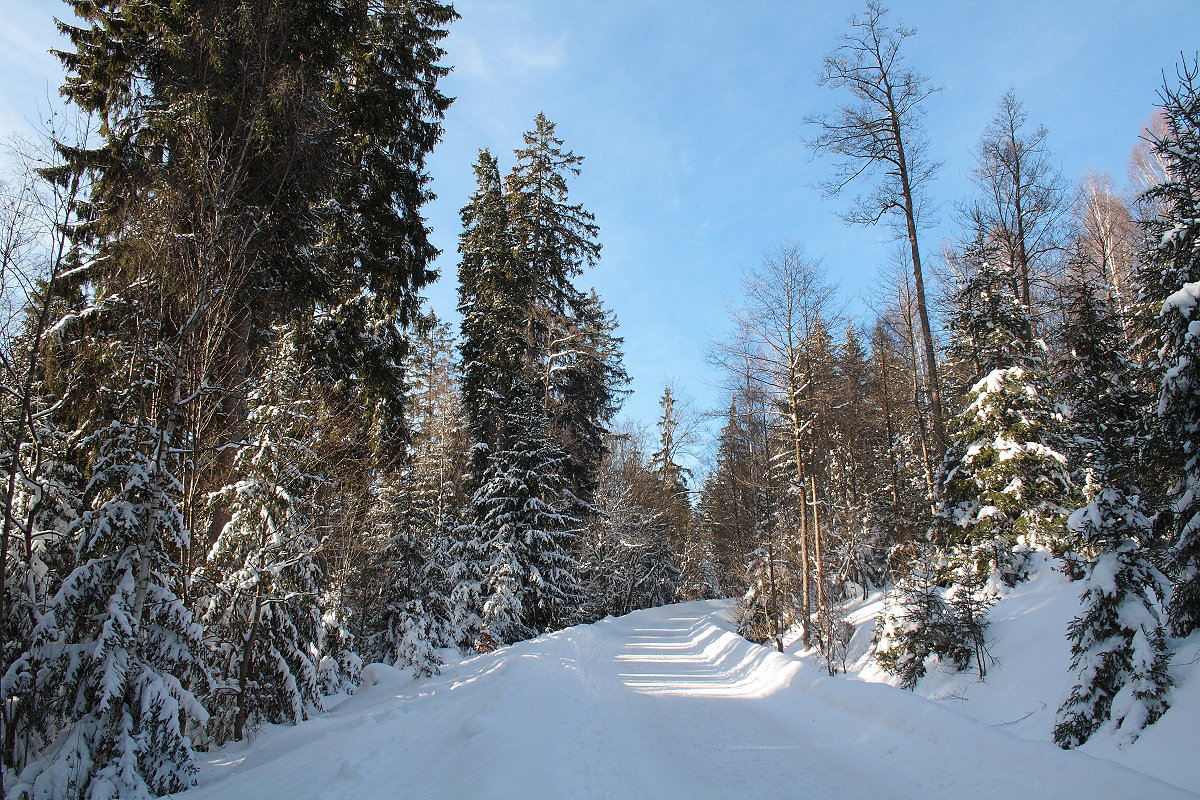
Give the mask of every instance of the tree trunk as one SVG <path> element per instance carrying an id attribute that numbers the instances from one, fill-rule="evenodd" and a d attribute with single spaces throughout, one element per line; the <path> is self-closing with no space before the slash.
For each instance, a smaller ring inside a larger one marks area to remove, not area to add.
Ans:
<path id="1" fill-rule="evenodd" d="M 813 474 L 809 479 L 811 493 L 813 528 L 814 565 L 815 569 L 817 604 L 817 612 L 820 613 L 826 607 L 825 580 L 822 554 L 819 515 L 817 503 L 816 478 Z"/>
<path id="2" fill-rule="evenodd" d="M 900 185 L 906 229 L 912 266 L 919 324 L 924 353 L 926 385 L 930 400 L 934 445 L 939 461 L 945 455 L 946 443 L 943 406 L 937 369 L 936 350 L 930 325 L 918 236 L 915 199 L 913 194 L 901 125 L 890 84 L 886 89 L 890 122 L 896 148 L 896 164 Z"/>

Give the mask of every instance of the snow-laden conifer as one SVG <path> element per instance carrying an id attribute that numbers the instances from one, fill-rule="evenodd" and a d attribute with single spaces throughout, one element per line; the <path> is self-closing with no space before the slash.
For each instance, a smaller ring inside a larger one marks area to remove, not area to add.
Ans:
<path id="1" fill-rule="evenodd" d="M 983 558 L 985 569 L 995 569 L 1009 585 L 1023 578 L 1021 548 L 1041 546 L 1062 550 L 1066 540 L 1065 522 L 1072 489 L 1063 437 L 1063 420 L 1051 399 L 1049 383 L 1042 368 L 1043 345 L 1032 339 L 1027 309 L 1013 295 L 1011 269 L 998 261 L 981 236 L 964 255 L 974 273 L 961 284 L 956 297 L 950 374 L 969 380 L 961 410 L 951 422 L 950 444 L 938 490 L 938 507 L 933 528 L 935 544 L 962 557 Z"/>
<path id="2" fill-rule="evenodd" d="M 25 770 L 11 793 L 40 799 L 134 800 L 183 790 L 194 784 L 195 767 L 186 726 L 205 724 L 208 715 L 194 694 L 204 688 L 207 676 L 200 627 L 176 593 L 181 571 L 173 556 L 188 545 L 188 532 L 175 500 L 182 488 L 170 470 L 178 457 L 166 432 L 142 422 L 113 422 L 93 436 L 98 453 L 87 493 L 89 508 L 78 522 L 78 565 L 66 578 L 39 621 L 24 666 L 28 676 L 18 690 L 35 693 L 45 747 Z"/>
<path id="3" fill-rule="evenodd" d="M 1081 602 L 1084 610 L 1069 626 L 1068 637 L 1071 643 L 1071 669 L 1076 682 L 1057 714 L 1054 739 L 1062 748 L 1078 747 L 1104 726 L 1118 731 L 1125 745 L 1136 739 L 1142 728 L 1156 721 L 1167 709 L 1166 693 L 1171 684 L 1163 625 L 1162 605 L 1168 581 L 1156 568 L 1144 545 L 1150 540 L 1151 525 L 1136 497 L 1128 495 L 1118 488 L 1087 485 L 1087 504 L 1074 512 L 1069 519 L 1069 527 L 1099 553 L 1087 570 Z"/>
<path id="4" fill-rule="evenodd" d="M 978 567 L 977 559 L 965 559 L 956 570 L 926 547 L 899 579 L 888 595 L 874 635 L 873 650 L 876 661 L 887 671 L 897 676 L 902 687 L 912 689 L 933 664 L 949 665 L 953 670 L 965 670 L 974 663 L 981 678 L 985 673 L 989 660 L 986 647 L 987 609 L 993 600 L 983 578 L 986 573 Z"/>
<path id="5" fill-rule="evenodd" d="M 1153 429 L 1153 445 L 1170 482 L 1168 520 L 1172 542 L 1170 570 L 1174 588 L 1168 611 L 1171 633 L 1184 637 L 1200 626 L 1200 336 L 1196 336 L 1200 323 L 1200 68 L 1195 60 L 1179 67 L 1179 86 L 1164 88 L 1161 97 L 1166 132 L 1153 143 L 1153 149 L 1166 168 L 1166 180 L 1145 193 L 1161 212 L 1149 225 L 1149 253 L 1142 273 L 1143 299 L 1157 311 L 1158 357 L 1162 377 Z"/>
<path id="6" fill-rule="evenodd" d="M 428 475 L 419 462 L 412 468 L 403 470 L 376 489 L 374 508 L 368 519 L 372 540 L 382 544 L 366 574 L 377 591 L 365 613 L 363 651 L 369 661 L 379 661 L 423 675 L 435 673 L 442 662 L 434 649 L 455 644 L 448 574 L 452 534 L 457 522 L 448 503 L 439 508 L 436 486 L 429 484 Z"/>
<path id="7" fill-rule="evenodd" d="M 538 400 L 523 383 L 504 422 L 504 446 L 488 455 L 485 472 L 468 510 L 469 520 L 459 538 L 474 543 L 479 558 L 478 611 L 482 631 L 501 644 L 517 641 L 575 622 L 573 609 L 582 596 L 578 581 L 579 566 L 572 553 L 580 522 L 570 514 L 576 500 L 565 487 L 558 468 L 562 456 L 550 440 Z M 465 586 L 459 594 L 476 591 Z"/>
<path id="8" fill-rule="evenodd" d="M 322 481 L 308 439 L 313 402 L 304 400 L 303 375 L 286 331 L 280 331 L 274 350 L 250 396 L 249 437 L 238 452 L 234 466 L 239 479 L 214 495 L 213 504 L 226 512 L 229 519 L 209 551 L 199 584 L 208 590 L 201 608 L 216 678 L 208 703 L 213 714 L 208 731 L 216 743 L 243 738 L 261 723 L 298 723 L 321 705 L 318 669 L 321 622 L 321 574 L 316 559 L 319 542 L 313 529 L 315 491 Z"/>

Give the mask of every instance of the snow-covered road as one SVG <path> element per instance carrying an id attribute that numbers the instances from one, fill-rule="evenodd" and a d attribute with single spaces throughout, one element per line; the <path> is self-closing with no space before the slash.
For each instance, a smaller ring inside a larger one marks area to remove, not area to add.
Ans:
<path id="1" fill-rule="evenodd" d="M 1110 762 L 1015 737 L 912 694 L 886 686 L 825 677 L 817 670 L 737 637 L 723 617 L 721 603 L 697 602 L 654 609 L 566 630 L 451 666 L 441 675 L 415 682 L 388 668 L 370 667 L 369 685 L 333 711 L 295 728 L 271 728 L 251 743 L 213 754 L 201 773 L 202 787 L 181 796 L 232 800 L 545 798 L 671 799 L 776 798 L 1194 798 L 1198 796 Z"/>

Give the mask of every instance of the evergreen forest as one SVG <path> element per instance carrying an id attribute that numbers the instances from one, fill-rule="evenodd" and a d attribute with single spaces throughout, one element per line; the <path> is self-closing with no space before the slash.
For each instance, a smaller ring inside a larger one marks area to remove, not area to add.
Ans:
<path id="1" fill-rule="evenodd" d="M 543 113 L 511 133 L 511 152 L 478 151 L 473 194 L 462 198 L 455 274 L 438 274 L 425 207 L 433 198 L 428 163 L 450 108 L 442 43 L 459 15 L 441 0 L 66 0 L 58 49 L 68 116 L 43 140 L 14 148 L 0 188 L 0 468 L 4 508 L 0 549 L 0 797 L 27 800 L 133 800 L 170 795 L 196 785 L 199 755 L 316 717 L 363 682 L 364 665 L 383 663 L 426 678 L 461 654 L 486 653 L 572 626 L 688 600 L 727 599 L 740 635 L 781 652 L 796 641 L 833 676 L 845 670 L 852 604 L 881 592 L 870 658 L 908 690 L 935 669 L 987 675 L 994 666 L 988 610 L 1046 558 L 1071 581 L 1082 611 L 1061 634 L 1071 650 L 1070 692 L 1059 698 L 1052 741 L 1071 750 L 1104 729 L 1130 743 L 1171 710 L 1178 647 L 1200 627 L 1200 62 L 1190 53 L 1169 64 L 1142 138 L 1130 142 L 1138 187 L 1129 193 L 1104 175 L 1066 176 L 1016 92 L 995 99 L 992 121 L 977 133 L 969 197 L 941 196 L 923 109 L 939 85 L 906 56 L 915 32 L 873 0 L 831 41 L 817 80 L 838 106 L 793 132 L 834 177 L 817 188 L 850 226 L 889 226 L 899 247 L 879 277 L 870 317 L 849 315 L 836 277 L 798 240 L 768 247 L 729 303 L 729 333 L 702 344 L 724 397 L 719 408 L 697 409 L 678 384 L 661 385 L 660 418 L 644 427 L 619 416 L 631 384 L 623 353 L 639 347 L 588 280 L 602 256 L 602 230 L 576 183 L 589 166 Z M 425 298 L 434 280 L 457 285 L 456 319 L 439 318 Z M 955 234 L 938 241 L 926 218 L 936 203 Z"/>

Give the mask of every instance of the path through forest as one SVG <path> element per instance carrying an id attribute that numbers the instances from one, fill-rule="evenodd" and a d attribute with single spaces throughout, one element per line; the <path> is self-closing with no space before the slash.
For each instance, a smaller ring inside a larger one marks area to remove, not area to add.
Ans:
<path id="1" fill-rule="evenodd" d="M 555 633 L 451 666 L 440 675 L 414 682 L 395 670 L 373 665 L 365 688 L 332 711 L 294 728 L 271 728 L 251 743 L 213 754 L 201 773 L 202 786 L 182 797 L 238 800 L 419 798 L 423 800 L 609 798 L 613 800 L 697 798 L 1055 798 L 1199 797 L 1127 768 L 1041 742 L 1025 741 L 910 693 L 887 686 L 827 677 L 812 667 L 750 643 L 731 633 L 721 602 L 692 602 L 649 610 Z"/>

